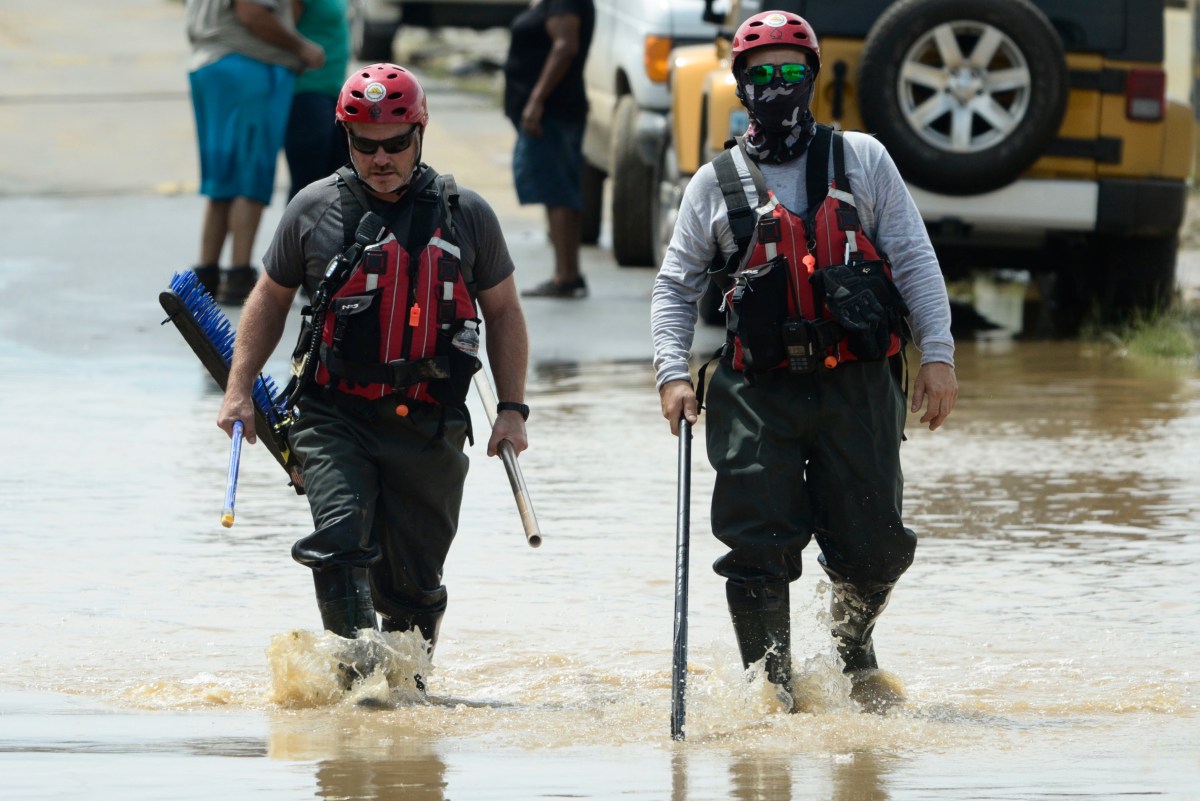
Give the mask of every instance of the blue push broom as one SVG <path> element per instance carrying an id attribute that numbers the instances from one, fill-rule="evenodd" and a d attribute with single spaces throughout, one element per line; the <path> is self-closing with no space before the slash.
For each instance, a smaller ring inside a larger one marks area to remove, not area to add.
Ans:
<path id="1" fill-rule="evenodd" d="M 163 323 L 172 322 L 220 388 L 225 390 L 233 353 L 235 330 L 226 316 L 190 269 L 174 273 L 168 289 L 160 293 L 159 300 L 168 317 Z M 260 374 L 253 385 L 252 396 L 255 409 L 255 428 L 267 448 L 289 475 L 290 483 L 299 495 L 304 493 L 301 467 L 286 439 L 286 429 L 291 424 L 293 417 L 275 383 L 269 376 Z M 232 522 L 232 499 L 236 481 L 236 455 L 240 450 L 240 438 L 235 435 L 227 492 L 227 517 Z"/>

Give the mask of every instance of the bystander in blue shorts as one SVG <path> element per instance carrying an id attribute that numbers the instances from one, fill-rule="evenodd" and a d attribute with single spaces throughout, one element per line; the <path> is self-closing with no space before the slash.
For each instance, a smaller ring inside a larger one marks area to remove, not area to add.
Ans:
<path id="1" fill-rule="evenodd" d="M 569 121 L 547 117 L 542 120 L 543 136 L 533 137 L 520 130 L 513 154 L 513 176 L 518 199 L 522 205 L 537 204 L 553 207 L 582 208 L 582 144 L 585 125 L 583 121 Z"/>
<path id="2" fill-rule="evenodd" d="M 216 201 L 244 197 L 269 205 L 274 185 L 278 154 L 283 146 L 296 75 L 283 66 L 267 64 L 238 54 L 230 54 L 189 74 L 199 148 L 201 180 L 199 193 Z"/>

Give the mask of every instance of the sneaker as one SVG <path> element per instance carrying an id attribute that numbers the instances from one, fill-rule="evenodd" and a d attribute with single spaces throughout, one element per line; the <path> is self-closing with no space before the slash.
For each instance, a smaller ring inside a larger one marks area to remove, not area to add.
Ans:
<path id="1" fill-rule="evenodd" d="M 217 265 L 197 265 L 191 269 L 198 282 L 210 295 L 215 294 L 220 281 L 220 271 Z"/>
<path id="2" fill-rule="evenodd" d="M 253 267 L 243 266 L 226 269 L 221 271 L 220 286 L 215 299 L 220 303 L 235 305 L 241 305 L 249 295 L 257 280 L 257 272 Z"/>
<path id="3" fill-rule="evenodd" d="M 522 297 L 543 297 L 554 298 L 577 299 L 586 297 L 588 292 L 585 280 L 581 277 L 573 281 L 562 285 L 551 279 L 522 292 Z"/>

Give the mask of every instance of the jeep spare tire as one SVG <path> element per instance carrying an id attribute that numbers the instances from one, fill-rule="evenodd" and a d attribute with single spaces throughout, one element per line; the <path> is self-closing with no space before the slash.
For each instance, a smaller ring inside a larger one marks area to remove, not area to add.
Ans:
<path id="1" fill-rule="evenodd" d="M 865 40 L 858 78 L 861 114 L 868 131 L 875 133 L 887 147 L 904 178 L 919 187 L 946 194 L 963 195 L 991 191 L 1011 183 L 1042 154 L 1061 126 L 1068 95 L 1068 71 L 1061 41 L 1046 15 L 1026 0 L 899 0 L 880 16 Z"/>

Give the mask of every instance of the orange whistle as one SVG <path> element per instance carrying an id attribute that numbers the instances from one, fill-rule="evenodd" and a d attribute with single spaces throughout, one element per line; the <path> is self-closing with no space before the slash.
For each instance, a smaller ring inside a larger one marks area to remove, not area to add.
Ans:
<path id="1" fill-rule="evenodd" d="M 815 264 L 815 260 L 814 256 L 810 253 L 806 253 L 801 260 L 805 267 L 810 271 L 814 268 Z"/>
<path id="2" fill-rule="evenodd" d="M 401 417 L 405 417 L 409 415 L 409 410 L 408 406 L 404 404 L 400 404 L 395 408 L 395 412 L 397 416 Z"/>
<path id="3" fill-rule="evenodd" d="M 420 323 L 421 310 L 419 304 L 414 303 L 410 311 L 408 322 L 409 327 L 418 327 Z"/>
<path id="4" fill-rule="evenodd" d="M 834 369 L 839 363 L 838 358 L 832 355 L 828 355 L 824 360 L 824 364 L 827 369 Z"/>

